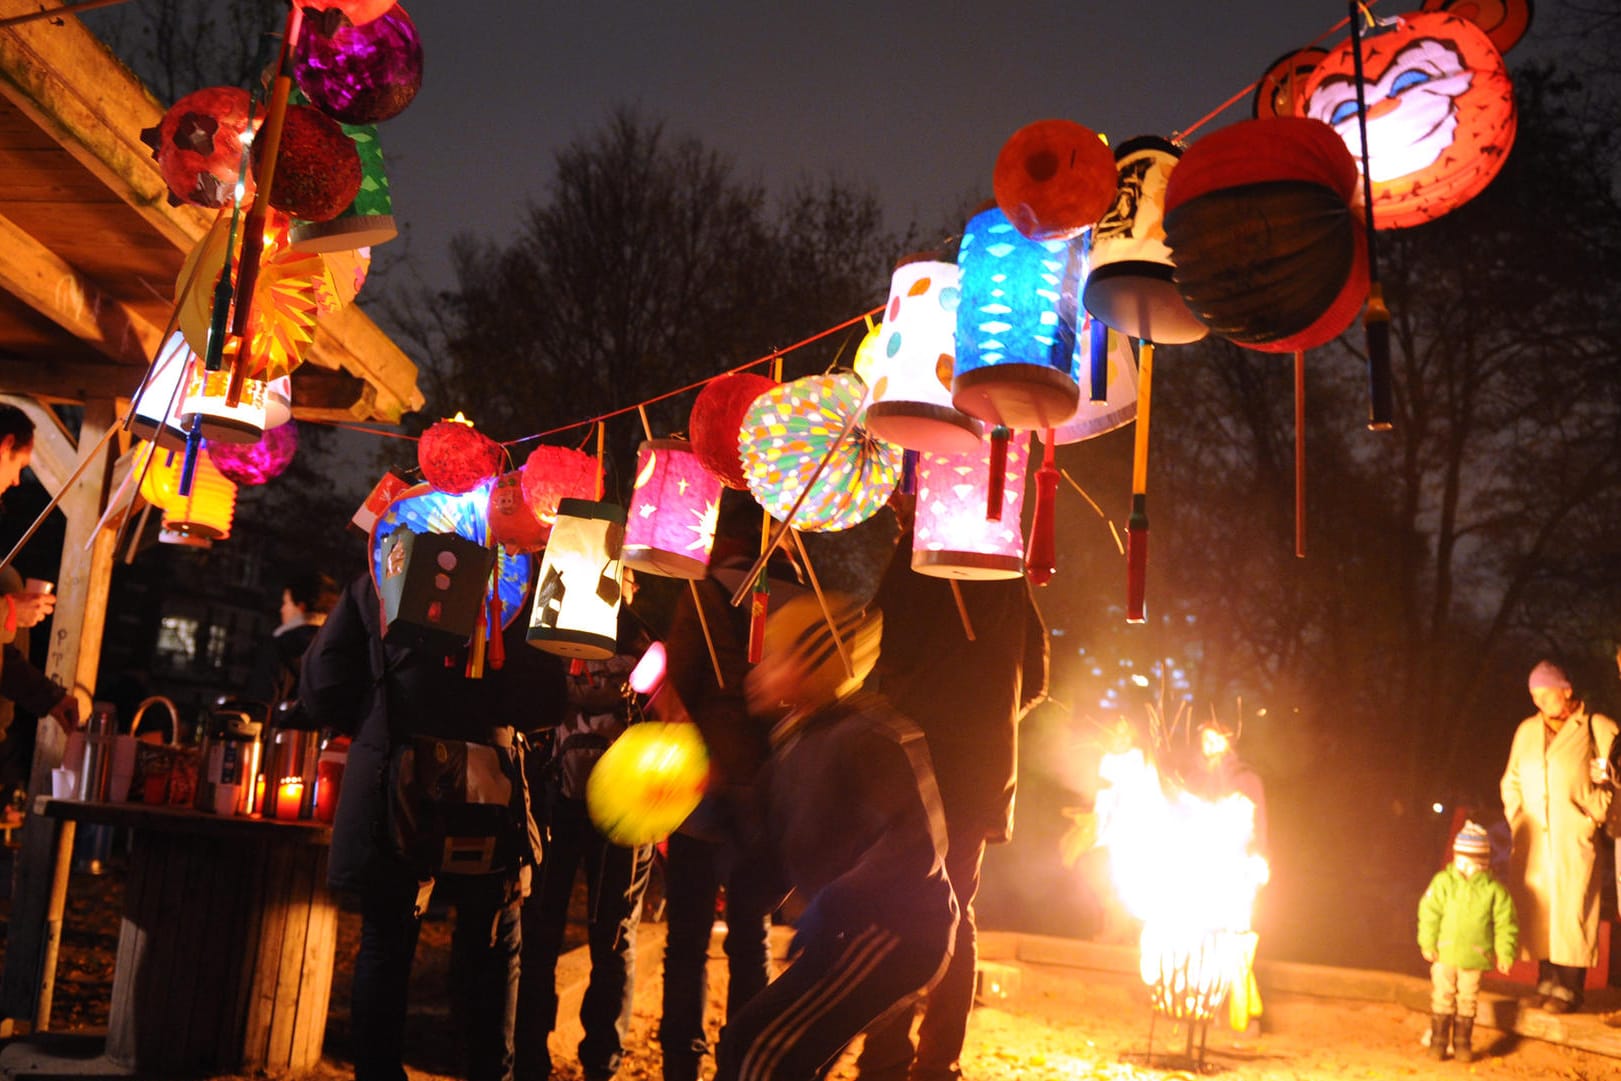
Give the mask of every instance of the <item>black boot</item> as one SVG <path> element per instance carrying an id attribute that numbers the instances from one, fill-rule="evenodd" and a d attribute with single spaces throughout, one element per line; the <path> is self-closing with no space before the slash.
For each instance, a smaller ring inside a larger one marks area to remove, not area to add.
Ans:
<path id="1" fill-rule="evenodd" d="M 1432 1014 L 1431 1037 L 1429 1052 L 1432 1057 L 1438 1060 L 1445 1059 L 1452 1028 L 1453 1019 L 1451 1015 Z"/>
<path id="2" fill-rule="evenodd" d="M 1454 1056 L 1460 1063 L 1469 1063 L 1474 1061 L 1474 1055 L 1471 1044 L 1472 1030 L 1474 1022 L 1474 1017 L 1460 1017 L 1455 1019 L 1454 1046 Z"/>

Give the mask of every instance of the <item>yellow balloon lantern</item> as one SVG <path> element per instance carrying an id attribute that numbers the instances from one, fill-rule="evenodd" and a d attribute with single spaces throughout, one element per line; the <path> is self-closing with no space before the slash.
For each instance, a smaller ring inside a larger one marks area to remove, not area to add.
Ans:
<path id="1" fill-rule="evenodd" d="M 657 843 L 667 837 L 696 809 L 706 786 L 709 769 L 707 749 L 694 724 L 646 722 L 631 725 L 603 754 L 590 773 L 586 796 L 588 813 L 593 823 L 613 843 L 629 846 Z"/>

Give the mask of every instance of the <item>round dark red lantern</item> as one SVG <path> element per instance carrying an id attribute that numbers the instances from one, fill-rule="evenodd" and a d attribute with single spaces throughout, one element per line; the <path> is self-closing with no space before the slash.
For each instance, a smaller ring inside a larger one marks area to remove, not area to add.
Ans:
<path id="1" fill-rule="evenodd" d="M 728 487 L 741 490 L 748 488 L 739 447 L 740 431 L 750 408 L 758 397 L 776 386 L 774 380 L 749 372 L 736 372 L 720 376 L 706 383 L 694 403 L 689 419 L 689 435 L 693 451 L 705 467 Z"/>
<path id="2" fill-rule="evenodd" d="M 1014 133 L 1001 148 L 993 171 L 993 191 L 998 206 L 1021 235 L 1036 241 L 1067 240 L 1080 235 L 1107 211 L 1115 198 L 1117 179 L 1113 153 L 1096 132 L 1080 124 L 1059 118 L 1032 122 Z"/>
<path id="3" fill-rule="evenodd" d="M 171 195 L 171 201 L 212 208 L 224 206 L 235 197 L 242 159 L 242 138 L 249 128 L 251 99 L 247 91 L 230 85 L 200 89 L 182 98 L 169 109 L 156 127 L 143 130 L 140 137 L 150 148 Z M 251 196 L 254 187 L 249 179 L 244 196 Z"/>
<path id="4" fill-rule="evenodd" d="M 1165 195 L 1165 237 L 1175 257 L 1174 282 L 1190 310 L 1215 333 L 1241 345 L 1264 352 L 1292 352 L 1324 344 L 1341 334 L 1356 317 L 1368 292 L 1366 235 L 1360 208 L 1352 207 L 1360 178 L 1348 150 L 1332 129 L 1317 121 L 1293 116 L 1243 121 L 1208 135 L 1187 150 L 1170 176 Z"/>
<path id="5" fill-rule="evenodd" d="M 351 125 L 374 124 L 398 115 L 410 104 L 421 87 L 423 74 L 423 50 L 415 25 L 402 6 L 396 4 L 392 9 L 359 27 L 342 21 L 329 31 L 322 25 L 306 26 L 298 39 L 294 60 L 295 80 L 308 102 L 333 118 Z"/>
<path id="6" fill-rule="evenodd" d="M 504 452 L 501 446 L 481 433 L 458 414 L 457 418 L 438 421 L 423 433 L 418 444 L 418 462 L 425 479 L 433 488 L 445 494 L 456 495 L 464 494 L 497 476 L 503 467 Z"/>
<path id="7" fill-rule="evenodd" d="M 1474 23 L 1451 14 L 1419 12 L 1398 17 L 1396 28 L 1363 39 L 1361 91 L 1366 103 L 1367 154 L 1375 228 L 1403 228 L 1433 220 L 1473 198 L 1498 174 L 1512 146 L 1517 126 L 1512 87 L 1502 56 L 1484 30 Z M 1355 55 L 1350 40 L 1335 48 L 1316 69 L 1304 89 L 1302 114 L 1331 125 L 1346 143 L 1360 167 L 1362 154 Z"/>
<path id="8" fill-rule="evenodd" d="M 337 216 L 353 202 L 362 182 L 362 166 L 356 145 L 337 121 L 309 105 L 292 105 L 287 108 L 269 201 L 271 206 L 292 216 L 309 221 L 327 221 Z M 256 142 L 251 150 L 254 170 L 258 171 L 263 148 Z"/>

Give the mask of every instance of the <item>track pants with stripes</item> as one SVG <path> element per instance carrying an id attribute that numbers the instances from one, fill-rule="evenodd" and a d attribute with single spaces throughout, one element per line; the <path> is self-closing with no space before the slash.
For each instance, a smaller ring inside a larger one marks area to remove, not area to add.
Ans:
<path id="1" fill-rule="evenodd" d="M 874 925 L 857 931 L 812 937 L 791 964 L 737 1015 L 728 1019 L 717 1054 L 716 1081 L 811 1081 L 859 1033 L 892 1010 L 911 1004 L 941 974 L 950 955 L 950 926 L 903 934 Z"/>

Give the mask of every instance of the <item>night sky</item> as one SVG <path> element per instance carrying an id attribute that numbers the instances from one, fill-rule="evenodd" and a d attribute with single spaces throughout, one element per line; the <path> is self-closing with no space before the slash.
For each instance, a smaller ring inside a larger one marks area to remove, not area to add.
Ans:
<path id="1" fill-rule="evenodd" d="M 974 7 L 916 2 L 671 3 L 604 0 L 589 4 L 474 2 L 409 4 L 426 50 L 424 87 L 410 108 L 379 129 L 389 159 L 396 214 L 411 229 L 411 262 L 434 285 L 450 285 L 448 243 L 467 230 L 499 241 L 511 228 L 526 197 L 543 195 L 556 149 L 600 128 L 616 105 L 632 105 L 732 158 L 742 175 L 780 193 L 802 177 L 835 177 L 875 188 L 894 229 L 916 220 L 925 238 L 945 228 L 954 209 L 989 195 L 991 169 L 1003 140 L 1025 123 L 1051 116 L 1074 120 L 1119 140 L 1183 130 L 1259 77 L 1275 58 L 1312 41 L 1344 17 L 1347 5 L 1331 0 L 1143 0 L 1131 5 L 1059 0 L 1012 0 Z M 1215 123 L 1249 117 L 1248 95 Z M 1418 5 L 1404 1 L 1381 6 L 1402 12 Z"/>

